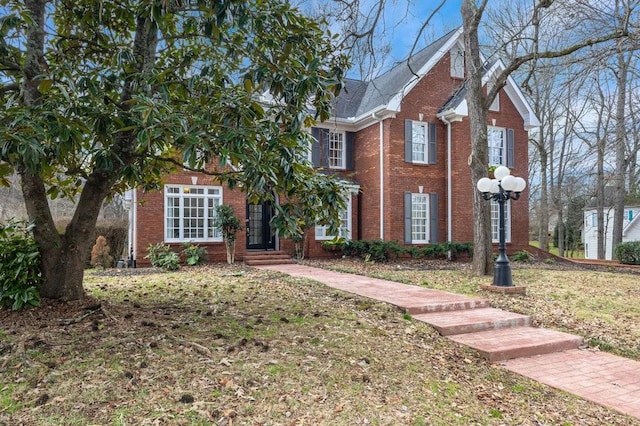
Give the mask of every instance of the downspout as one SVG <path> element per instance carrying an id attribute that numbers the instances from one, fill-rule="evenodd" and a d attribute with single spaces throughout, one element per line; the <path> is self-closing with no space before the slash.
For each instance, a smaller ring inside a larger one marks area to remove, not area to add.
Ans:
<path id="1" fill-rule="evenodd" d="M 384 224 L 385 226 L 384 217 L 384 131 L 383 120 L 376 117 L 376 113 L 372 113 L 372 118 L 378 120 L 379 126 L 379 179 L 380 191 L 379 195 L 380 197 L 379 210 L 380 230 L 379 228 L 380 236 L 380 240 L 384 241 Z"/>
<path id="2" fill-rule="evenodd" d="M 452 234 L 452 181 L 451 183 L 452 175 L 452 147 L 451 126 L 451 122 L 445 117 L 443 116 L 439 118 L 446 124 L 447 128 L 447 238 L 450 243 L 453 239 Z M 449 260 L 451 260 L 451 252 L 449 252 L 448 255 Z"/>
<path id="3" fill-rule="evenodd" d="M 129 225 L 128 228 L 128 260 L 127 267 L 135 267 L 135 263 L 137 248 L 137 189 L 131 189 L 131 196 L 128 214 Z"/>

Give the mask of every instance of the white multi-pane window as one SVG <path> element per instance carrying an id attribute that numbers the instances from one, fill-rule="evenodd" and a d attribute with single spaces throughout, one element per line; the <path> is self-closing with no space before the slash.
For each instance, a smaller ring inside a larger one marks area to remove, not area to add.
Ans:
<path id="1" fill-rule="evenodd" d="M 411 201 L 411 243 L 429 243 L 429 194 L 412 194 Z"/>
<path id="2" fill-rule="evenodd" d="M 416 163 L 426 163 L 427 159 L 427 136 L 428 132 L 427 123 L 413 122 L 412 125 L 412 161 Z"/>
<path id="3" fill-rule="evenodd" d="M 496 243 L 499 242 L 499 204 L 496 200 L 491 200 L 491 230 L 492 242 Z M 505 216 L 505 242 L 511 242 L 511 232 L 510 209 L 510 199 L 504 204 Z"/>
<path id="4" fill-rule="evenodd" d="M 493 165 L 497 166 L 502 165 L 506 165 L 506 133 L 504 128 L 495 127 L 489 126 L 487 129 L 488 149 L 489 159 L 489 165 Z"/>
<path id="5" fill-rule="evenodd" d="M 343 169 L 345 168 L 345 138 L 344 133 L 340 132 L 328 132 L 328 141 L 329 145 L 328 150 L 328 162 L 330 168 Z"/>
<path id="6" fill-rule="evenodd" d="M 341 221 L 340 226 L 338 230 L 338 236 L 347 239 L 351 239 L 352 233 L 352 222 L 351 217 L 352 215 L 351 198 L 349 195 L 345 201 L 346 208 L 341 211 Z M 331 233 L 329 227 L 321 225 L 317 225 L 315 228 L 315 240 L 329 240 L 337 236 Z"/>
<path id="7" fill-rule="evenodd" d="M 219 230 L 213 226 L 216 206 L 222 204 L 222 187 L 171 185 L 165 185 L 165 241 L 170 242 L 201 241 L 210 241 L 215 242 L 222 241 L 222 236 Z"/>

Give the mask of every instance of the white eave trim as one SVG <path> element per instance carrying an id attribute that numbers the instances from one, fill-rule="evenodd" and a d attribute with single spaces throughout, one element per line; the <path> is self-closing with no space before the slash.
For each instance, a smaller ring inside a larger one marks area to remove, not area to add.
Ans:
<path id="1" fill-rule="evenodd" d="M 528 131 L 534 128 L 540 127 L 541 123 L 520 89 L 512 77 L 508 75 L 506 83 L 503 89 L 514 105 L 524 121 L 524 129 Z M 504 64 L 500 59 L 484 74 L 482 82 L 483 86 L 487 84 L 491 75 L 506 68 Z"/>

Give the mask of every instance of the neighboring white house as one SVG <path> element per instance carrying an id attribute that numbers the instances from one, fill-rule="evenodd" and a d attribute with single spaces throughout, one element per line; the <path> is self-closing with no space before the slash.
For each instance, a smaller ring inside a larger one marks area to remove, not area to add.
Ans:
<path id="1" fill-rule="evenodd" d="M 584 211 L 584 227 L 583 234 L 585 253 L 585 259 L 597 259 L 597 247 L 598 215 L 596 207 L 587 207 Z M 622 242 L 635 241 L 640 241 L 640 206 L 625 206 L 624 212 L 623 233 Z M 605 247 L 605 260 L 612 260 L 612 240 L 614 211 L 612 207 L 604 207 Z"/>

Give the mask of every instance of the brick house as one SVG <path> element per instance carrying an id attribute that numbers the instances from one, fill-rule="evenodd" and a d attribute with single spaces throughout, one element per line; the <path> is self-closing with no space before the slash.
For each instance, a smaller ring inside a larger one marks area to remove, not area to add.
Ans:
<path id="1" fill-rule="evenodd" d="M 309 152 L 314 165 L 345 176 L 350 185 L 351 195 L 343 216 L 341 234 L 351 239 L 396 241 L 410 246 L 449 241 L 468 242 L 473 241 L 472 184 L 467 160 L 470 154 L 471 145 L 464 86 L 464 56 L 462 29 L 449 33 L 372 81 L 347 80 L 343 92 L 336 101 L 334 117 L 310 130 L 316 140 Z M 134 258 L 141 264 L 149 263 L 144 258 L 148 245 L 163 242 L 170 244 L 192 241 L 206 247 L 211 261 L 223 261 L 225 257 L 224 245 L 218 232 L 206 226 L 209 212 L 218 202 L 232 205 L 238 217 L 246 220 L 246 229 L 238 234 L 236 257 L 240 262 L 249 251 L 272 250 L 293 251 L 293 242 L 280 237 L 269 228 L 269 221 L 274 209 L 268 204 L 248 205 L 244 193 L 218 185 L 211 176 L 185 171 L 166 176 L 164 191 L 153 192 L 131 191 L 130 240 Z M 490 164 L 509 166 L 516 175 L 527 178 L 528 162 L 528 130 L 540 125 L 537 118 L 513 80 L 509 79 L 490 109 L 488 127 Z M 522 198 L 507 207 L 507 241 L 509 252 L 528 247 L 528 193 L 524 191 Z M 327 256 L 320 242 L 332 237 L 325 228 L 317 226 L 306 236 L 306 257 Z M 485 81 L 490 85 L 491 77 L 503 65 L 498 62 L 485 70 Z M 493 206 L 493 235 L 497 242 L 497 206 Z"/>

